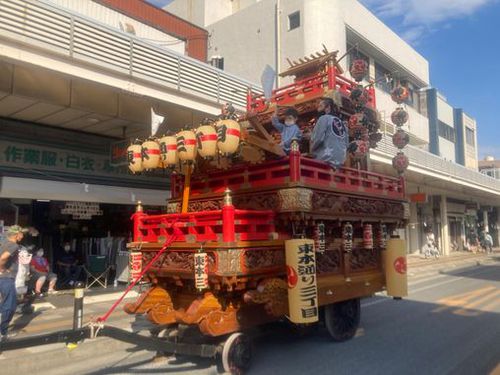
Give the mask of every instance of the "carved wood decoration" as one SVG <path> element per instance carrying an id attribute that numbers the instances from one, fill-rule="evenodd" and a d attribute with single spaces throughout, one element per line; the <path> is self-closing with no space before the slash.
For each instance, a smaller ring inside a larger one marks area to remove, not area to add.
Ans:
<path id="1" fill-rule="evenodd" d="M 244 299 L 245 303 L 263 304 L 266 312 L 270 315 L 277 317 L 282 316 L 288 313 L 288 286 L 285 280 L 277 278 L 270 278 L 262 281 L 255 290 L 245 292 Z"/>
<path id="2" fill-rule="evenodd" d="M 153 264 L 151 269 L 159 271 L 161 276 L 161 272 L 187 272 L 194 273 L 194 251 L 170 251 L 160 256 Z M 216 272 L 216 258 L 214 252 L 208 252 L 209 272 Z M 156 252 L 152 251 L 143 252 L 143 263 L 147 264 L 156 256 Z"/>
<path id="3" fill-rule="evenodd" d="M 402 203 L 387 200 L 349 197 L 328 193 L 314 192 L 313 199 L 313 210 L 317 212 L 326 213 L 333 215 L 362 215 L 385 216 L 402 218 L 404 214 L 404 208 Z"/>
<path id="4" fill-rule="evenodd" d="M 341 251 L 339 248 L 334 250 L 330 250 L 323 253 L 316 253 L 316 268 L 318 275 L 330 273 L 341 273 L 342 261 Z"/>
<path id="5" fill-rule="evenodd" d="M 350 267 L 353 272 L 364 270 L 372 269 L 376 269 L 379 264 L 379 252 L 374 250 L 369 250 L 358 248 L 353 250 L 350 257 Z"/>

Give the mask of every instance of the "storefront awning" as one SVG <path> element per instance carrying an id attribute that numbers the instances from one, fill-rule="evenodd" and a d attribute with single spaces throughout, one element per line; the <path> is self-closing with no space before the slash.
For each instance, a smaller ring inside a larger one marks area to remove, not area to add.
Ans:
<path id="1" fill-rule="evenodd" d="M 12 177 L 0 177 L 0 198 L 33 199 L 38 199 L 60 201 L 72 201 L 91 202 L 132 205 L 138 201 L 142 201 L 144 205 L 159 205 L 164 206 L 170 195 L 170 191 L 165 191 L 150 189 L 121 187 L 79 183 Z"/>

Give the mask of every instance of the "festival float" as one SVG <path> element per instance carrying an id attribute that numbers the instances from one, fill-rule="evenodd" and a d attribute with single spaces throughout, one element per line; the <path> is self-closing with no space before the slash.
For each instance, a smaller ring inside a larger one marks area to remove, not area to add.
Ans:
<path id="1" fill-rule="evenodd" d="M 225 106 L 219 118 L 206 120 L 198 126 L 158 140 L 158 146 L 151 147 L 151 139 L 144 142 L 142 151 L 137 151 L 137 142 L 130 146 L 130 169 L 134 172 L 151 164 L 170 169 L 171 196 L 164 214 L 148 215 L 139 204 L 133 218 L 133 241 L 127 245 L 131 252 L 133 277 L 151 285 L 136 301 L 125 306 L 125 311 L 131 314 L 146 314 L 150 322 L 161 327 L 162 336 L 181 343 L 187 330 L 202 343 L 217 343 L 216 356 L 223 370 L 238 373 L 248 367 L 252 355 L 248 329 L 274 321 L 286 320 L 299 327 L 323 324 L 335 342 L 353 338 L 360 321 L 360 299 L 385 290 L 388 295 L 398 298 L 406 295 L 406 262 L 404 241 L 393 236 L 397 228 L 404 228 L 407 211 L 403 173 L 409 161 L 401 150 L 392 161 L 398 177 L 379 174 L 369 170 L 368 153 L 382 139 L 373 83 L 365 81 L 369 68 L 363 59 L 354 60 L 349 70 L 355 81 L 345 78 L 335 53 L 326 50 L 290 63 L 290 67 L 281 76 L 294 78 L 292 84 L 273 90 L 270 96 L 248 92 L 246 113 L 238 113 L 230 106 Z M 345 166 L 334 170 L 327 164 L 308 155 L 308 137 L 314 124 L 318 100 L 323 97 L 331 97 L 340 109 L 340 116 L 348 125 L 350 141 Z M 272 131 L 271 117 L 276 108 L 293 107 L 300 113 L 298 124 L 304 135 L 304 142 L 293 142 L 290 154 L 286 155 Z M 398 129 L 393 138 L 394 144 L 402 150 L 408 142 L 408 136 L 402 128 L 409 118 L 403 104 L 409 94 L 405 87 L 396 84 L 391 96 L 398 105 L 391 118 Z"/>
<path id="2" fill-rule="evenodd" d="M 368 65 L 363 59 L 354 59 L 350 67 L 351 80 L 345 77 L 335 52 L 325 50 L 289 63 L 290 67 L 280 76 L 293 78 L 293 83 L 262 94 L 248 92 L 246 113 L 237 113 L 231 105 L 225 105 L 219 118 L 207 119 L 195 127 L 133 142 L 128 149 L 130 173 L 146 173 L 159 169 L 170 170 L 170 199 L 163 214 L 147 214 L 139 201 L 133 217 L 133 239 L 129 244 L 131 281 L 125 292 L 104 315 L 83 325 L 83 286 L 76 287 L 73 329 L 14 339 L 0 343 L 0 350 L 5 351 L 58 342 L 75 343 L 104 336 L 123 341 L 160 353 L 215 358 L 219 370 L 236 374 L 244 372 L 250 365 L 252 352 L 250 331 L 281 320 L 302 331 L 315 326 L 325 327 L 334 342 L 353 338 L 360 323 L 360 299 L 383 291 L 397 300 L 407 295 L 405 242 L 395 234 L 406 225 L 408 210 L 403 173 L 410 163 L 403 150 L 410 140 L 403 127 L 409 118 L 404 106 L 409 90 L 395 82 L 391 97 L 398 106 L 390 117 L 396 128 L 392 141 L 399 150 L 393 159 L 394 177 L 370 171 L 369 152 L 381 139 L 379 114 L 376 109 L 374 82 L 367 81 Z M 334 169 L 325 162 L 313 159 L 309 152 L 309 138 L 315 122 L 318 101 L 324 97 L 331 98 L 339 108 L 339 116 L 347 125 L 349 137 L 346 164 Z M 299 113 L 298 124 L 304 134 L 301 142 L 293 142 L 287 156 L 271 126 L 271 117 L 276 109 L 282 111 L 293 106 Z M 138 283 L 143 291 L 136 301 L 124 305 L 126 313 L 138 315 L 138 324 L 147 316 L 147 323 L 132 332 L 107 325 L 106 321 L 125 296 Z M 152 110 L 152 121 L 158 122 L 158 116 Z"/>

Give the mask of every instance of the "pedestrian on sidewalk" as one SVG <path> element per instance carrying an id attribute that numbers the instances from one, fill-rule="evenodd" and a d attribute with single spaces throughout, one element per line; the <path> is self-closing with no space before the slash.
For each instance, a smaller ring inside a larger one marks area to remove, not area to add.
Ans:
<path id="1" fill-rule="evenodd" d="M 490 233 L 485 233 L 484 238 L 484 243 L 485 251 L 488 253 L 492 253 L 493 251 L 492 247 L 493 245 L 493 239 Z"/>
<path id="2" fill-rule="evenodd" d="M 17 306 L 17 299 L 15 283 L 15 279 L 17 274 L 18 264 L 18 254 L 21 248 L 19 244 L 27 230 L 17 225 L 13 225 L 7 231 L 6 238 L 0 241 L 0 293 L 1 297 L 0 310 L 1 317 L 0 324 L 0 342 L 7 339 L 8 328 L 9 324 L 13 317 Z"/>
<path id="3" fill-rule="evenodd" d="M 50 271 L 50 266 L 48 260 L 44 256 L 44 248 L 39 248 L 33 257 L 31 261 L 31 272 L 33 279 L 35 282 L 35 294 L 40 297 L 43 297 L 42 290 L 44 285 L 48 280 L 48 294 L 52 294 L 56 293 L 55 289 L 55 285 L 57 280 L 57 275 Z"/>

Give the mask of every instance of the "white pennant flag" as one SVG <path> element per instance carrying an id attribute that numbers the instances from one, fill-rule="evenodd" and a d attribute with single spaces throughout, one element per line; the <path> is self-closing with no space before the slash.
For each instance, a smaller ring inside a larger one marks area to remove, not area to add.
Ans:
<path id="1" fill-rule="evenodd" d="M 154 136 L 158 130 L 160 125 L 162 124 L 165 118 L 164 116 L 159 115 L 154 112 L 153 108 L 151 108 L 151 135 Z"/>

